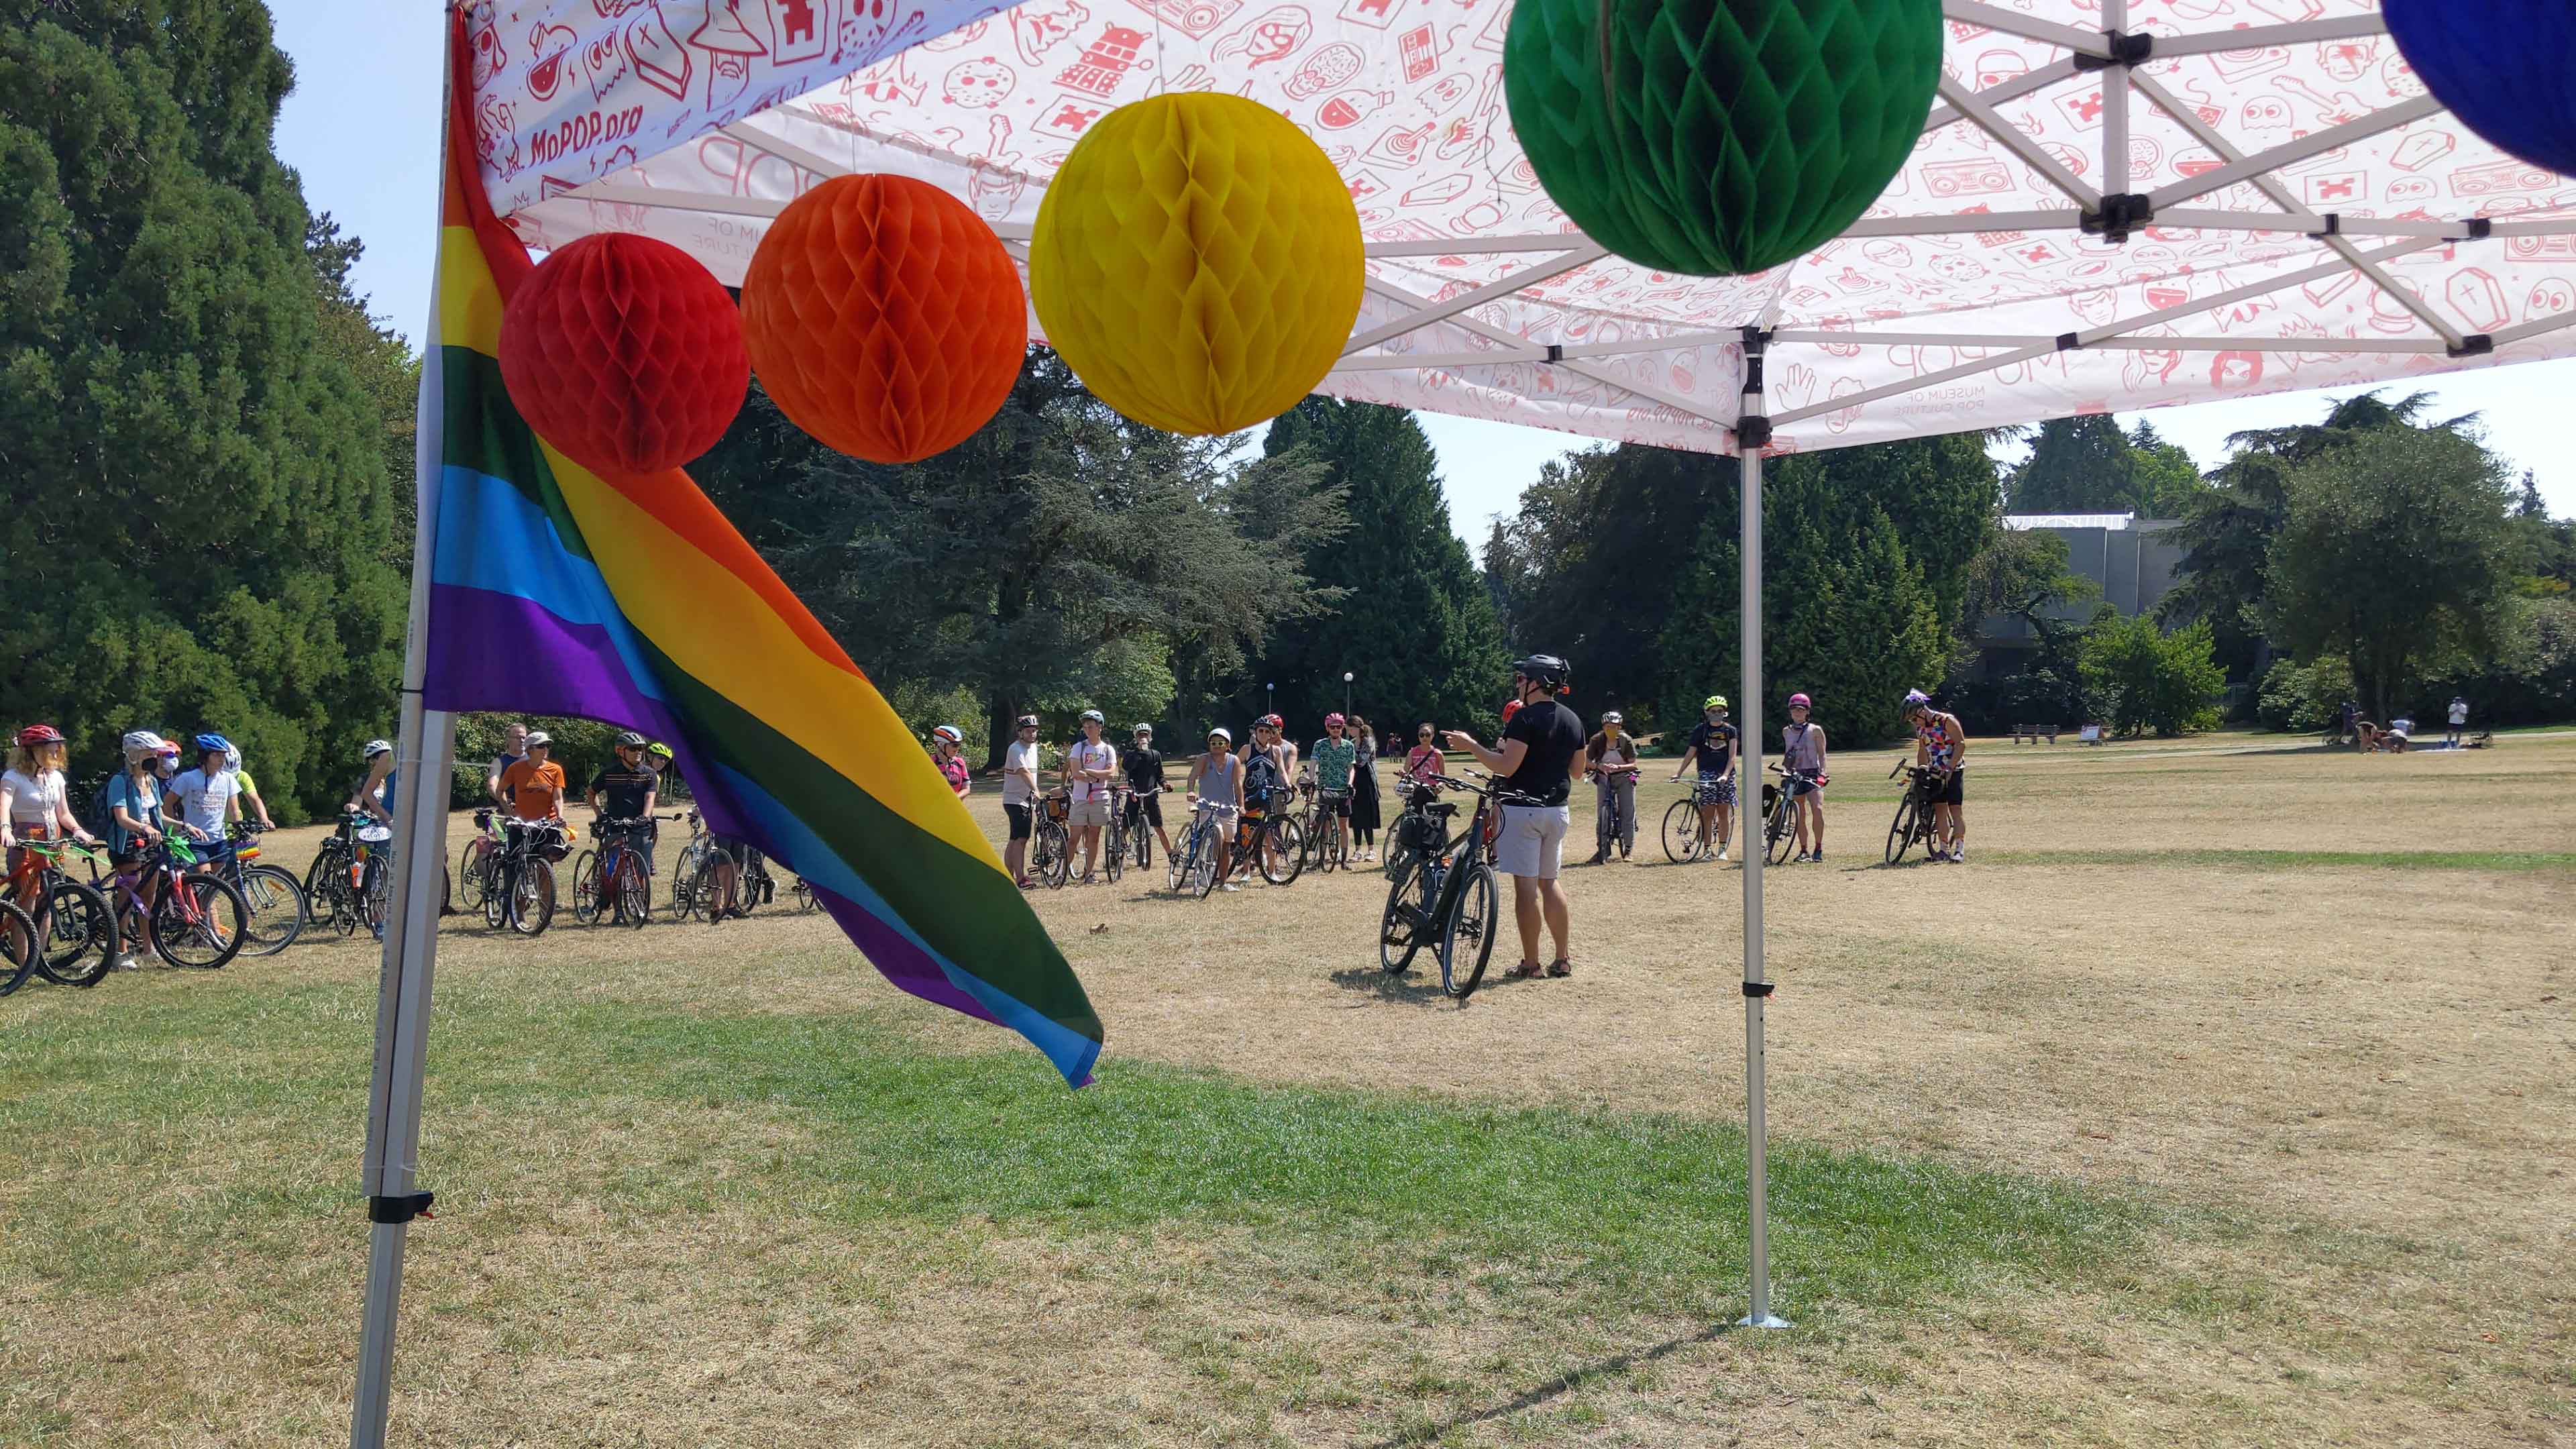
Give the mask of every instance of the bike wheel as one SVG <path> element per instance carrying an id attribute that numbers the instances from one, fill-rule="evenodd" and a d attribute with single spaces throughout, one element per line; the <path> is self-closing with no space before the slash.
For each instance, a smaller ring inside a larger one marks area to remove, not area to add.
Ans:
<path id="1" fill-rule="evenodd" d="M 599 856 L 594 850 L 584 848 L 575 858 L 572 870 L 573 886 L 572 912 L 577 923 L 585 925 L 595 924 L 600 916 L 605 894 Z"/>
<path id="2" fill-rule="evenodd" d="M 533 857 L 526 861 L 509 895 L 508 908 L 509 923 L 512 930 L 524 936 L 534 937 L 543 933 L 551 922 L 556 906 L 556 883 L 551 864 L 542 858 Z"/>
<path id="3" fill-rule="evenodd" d="M 324 889 L 336 869 L 345 876 L 346 856 L 336 849 L 337 841 L 327 841 L 308 867 L 302 882 L 303 891 L 308 901 L 319 902 L 324 898 Z"/>
<path id="4" fill-rule="evenodd" d="M 93 887 L 64 878 L 57 878 L 48 888 L 42 904 L 44 947 L 35 969 L 57 984 L 80 987 L 92 986 L 105 977 L 118 949 L 114 919 L 105 896 Z"/>
<path id="5" fill-rule="evenodd" d="M 489 888 L 488 867 L 493 853 L 489 837 L 477 836 L 465 849 L 457 871 L 456 891 L 463 910 L 470 912 L 480 911 Z"/>
<path id="6" fill-rule="evenodd" d="M 522 864 L 496 854 L 487 867 L 488 875 L 482 909 L 487 929 L 500 930 L 507 920 L 509 898 L 515 887 L 515 875 L 523 868 Z"/>
<path id="7" fill-rule="evenodd" d="M 0 901 L 0 996 L 11 994 L 39 969 L 44 957 L 39 930 L 35 922 L 13 902 Z"/>
<path id="8" fill-rule="evenodd" d="M 640 860 L 630 851 L 622 856 L 617 876 L 616 908 L 630 928 L 640 928 L 649 920 L 650 904 L 650 881 L 642 868 Z"/>
<path id="9" fill-rule="evenodd" d="M 1197 826 L 1193 824 L 1185 828 L 1183 838 L 1167 861 L 1167 885 L 1170 890 L 1177 893 L 1189 877 L 1199 847 Z"/>
<path id="10" fill-rule="evenodd" d="M 810 912 L 820 909 L 820 901 L 809 881 L 799 877 L 791 890 L 801 911 Z"/>
<path id="11" fill-rule="evenodd" d="M 1218 883 L 1215 843 L 1212 831 L 1202 832 L 1202 838 L 1192 853 L 1188 874 L 1189 887 L 1197 898 L 1203 899 L 1210 894 Z"/>
<path id="12" fill-rule="evenodd" d="M 1302 872 L 1305 863 L 1303 834 L 1294 819 L 1281 819 L 1271 823 L 1255 841 L 1261 875 L 1271 884 L 1281 886 L 1292 884 Z"/>
<path id="13" fill-rule="evenodd" d="M 1126 838 L 1123 829 L 1107 828 L 1102 832 L 1107 838 L 1102 848 L 1103 866 L 1108 881 L 1114 884 L 1120 881 L 1124 873 L 1126 850 Z"/>
<path id="14" fill-rule="evenodd" d="M 1428 937 L 1426 908 L 1437 887 L 1423 878 L 1425 873 L 1410 866 L 1391 883 L 1381 918 L 1380 939 L 1381 969 L 1389 975 L 1399 975 L 1407 971 Z"/>
<path id="15" fill-rule="evenodd" d="M 1139 869 L 1150 870 L 1153 865 L 1154 834 L 1151 823 L 1140 814 L 1132 826 L 1133 838 L 1132 852 L 1135 863 Z"/>
<path id="16" fill-rule="evenodd" d="M 1035 872 L 1050 889 L 1061 889 L 1069 879 L 1070 862 L 1068 833 L 1062 825 L 1049 821 L 1041 824 L 1037 833 Z"/>
<path id="17" fill-rule="evenodd" d="M 1917 808 L 1915 798 L 1909 793 L 1899 801 L 1885 847 L 1885 862 L 1894 865 L 1902 859 L 1916 838 L 1915 823 Z"/>
<path id="18" fill-rule="evenodd" d="M 1662 828 L 1662 842 L 1669 861 L 1679 864 L 1692 863 L 1705 852 L 1706 844 L 1699 808 L 1695 800 L 1686 798 L 1677 801 L 1668 809 Z"/>
<path id="19" fill-rule="evenodd" d="M 1443 924 L 1438 948 L 1443 989 L 1449 996 L 1463 1001 L 1478 987 L 1489 960 L 1498 919 L 1498 894 L 1493 873 L 1480 861 L 1472 859 L 1460 868 L 1468 873 Z"/>
<path id="20" fill-rule="evenodd" d="M 250 913 L 249 938 L 242 949 L 253 958 L 273 955 L 295 942 L 307 921 L 308 907 L 298 881 L 290 872 L 271 866 L 246 867 L 238 884 Z"/>
<path id="21" fill-rule="evenodd" d="M 381 855 L 371 855 L 365 865 L 359 888 L 359 906 L 365 924 L 374 938 L 381 941 L 390 913 L 390 896 L 393 873 L 389 859 Z"/>
<path id="22" fill-rule="evenodd" d="M 172 967 L 215 970 L 230 962 L 245 944 L 250 911 L 240 892 L 229 883 L 210 876 L 194 875 L 167 882 L 150 916 L 155 950 Z"/>
<path id="23" fill-rule="evenodd" d="M 1795 847 L 1796 835 L 1796 802 L 1784 790 L 1766 826 L 1766 848 L 1768 860 L 1774 864 L 1786 863 Z"/>

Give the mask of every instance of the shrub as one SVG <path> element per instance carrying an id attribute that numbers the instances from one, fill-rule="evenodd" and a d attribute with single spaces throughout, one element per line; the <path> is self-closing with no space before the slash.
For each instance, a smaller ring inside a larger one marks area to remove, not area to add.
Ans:
<path id="1" fill-rule="evenodd" d="M 2149 729 L 2164 737 L 2217 726 L 2215 703 L 2225 684 L 2224 672 L 2216 662 L 2214 637 L 2204 622 L 2167 636 L 2148 617 L 2102 618 L 2091 628 L 2083 648 L 2081 673 L 2099 713 L 2122 735 Z"/>

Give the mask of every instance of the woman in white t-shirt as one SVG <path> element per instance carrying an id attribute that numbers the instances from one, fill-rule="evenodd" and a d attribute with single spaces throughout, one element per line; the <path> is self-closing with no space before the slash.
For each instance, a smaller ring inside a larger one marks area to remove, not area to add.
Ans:
<path id="1" fill-rule="evenodd" d="M 37 724 L 24 728 L 16 738 L 5 775 L 0 775 L 0 851 L 5 851 L 11 898 L 23 907 L 33 910 L 45 863 L 36 853 L 22 848 L 21 841 L 68 838 L 93 846 L 99 843 L 82 828 L 69 807 L 63 769 L 67 750 L 62 735 L 51 725 Z"/>

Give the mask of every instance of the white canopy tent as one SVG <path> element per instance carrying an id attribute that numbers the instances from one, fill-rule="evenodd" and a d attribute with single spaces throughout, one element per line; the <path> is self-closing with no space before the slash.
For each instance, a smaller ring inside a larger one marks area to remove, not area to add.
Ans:
<path id="1" fill-rule="evenodd" d="M 1941 96 L 1911 160 L 1865 219 L 1817 252 L 1761 275 L 1713 280 L 1658 273 L 1603 255 L 1541 191 L 1506 118 L 1500 66 L 1509 0 L 1032 0 L 998 10 L 984 0 L 474 0 L 466 5 L 480 170 L 494 206 L 533 248 L 613 229 L 672 241 L 736 285 L 770 218 L 805 188 L 848 171 L 911 174 L 963 197 L 1021 254 L 1045 187 L 1083 130 L 1114 106 L 1170 89 L 1230 91 L 1274 106 L 1318 140 L 1352 189 L 1368 244 L 1367 299 L 1342 363 L 1321 389 L 1339 396 L 1683 449 L 1744 453 L 1741 728 L 1760 741 L 1761 456 L 2230 396 L 2377 382 L 2576 353 L 2576 182 L 2501 155 L 2427 97 L 2365 0 L 1942 0 L 1949 27 Z M 378 1219 L 352 1443 L 381 1444 L 408 1194 L 413 1190 L 433 908 L 405 884 L 388 939 L 365 1179 Z M 1749 810 L 1743 876 L 1752 1323 L 1770 1326 L 1765 1203 L 1761 853 Z M 403 768 L 445 761 L 413 698 L 406 708 Z"/>

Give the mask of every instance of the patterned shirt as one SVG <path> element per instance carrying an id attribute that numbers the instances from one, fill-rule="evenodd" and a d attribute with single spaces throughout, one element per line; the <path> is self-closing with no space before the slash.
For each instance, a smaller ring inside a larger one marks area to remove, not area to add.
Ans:
<path id="1" fill-rule="evenodd" d="M 1358 748 L 1355 742 L 1346 737 L 1338 740 L 1328 737 L 1317 741 L 1310 754 L 1316 769 L 1318 787 L 1324 791 L 1347 792 L 1351 787 L 1352 773 L 1357 760 Z"/>

